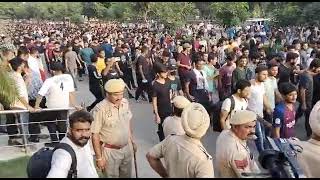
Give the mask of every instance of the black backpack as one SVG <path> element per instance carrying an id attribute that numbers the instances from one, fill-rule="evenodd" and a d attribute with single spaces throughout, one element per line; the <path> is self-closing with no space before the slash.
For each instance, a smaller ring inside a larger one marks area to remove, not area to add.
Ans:
<path id="1" fill-rule="evenodd" d="M 32 155 L 28 163 L 27 168 L 27 172 L 28 178 L 46 178 L 51 168 L 51 164 L 52 156 L 55 150 L 59 149 L 63 149 L 70 153 L 70 154 L 72 158 L 72 162 L 71 167 L 68 173 L 68 177 L 66 178 L 77 178 L 77 160 L 76 155 L 73 149 L 69 144 L 63 143 L 59 143 L 53 149 L 48 147 L 44 147 Z"/>
<path id="2" fill-rule="evenodd" d="M 213 110 L 212 113 L 212 123 L 213 131 L 221 132 L 222 130 L 220 122 L 220 115 L 221 109 L 223 102 L 224 101 L 221 101 L 217 102 L 217 103 L 213 105 L 211 109 Z M 229 98 L 231 101 L 231 105 L 230 110 L 228 116 L 228 118 L 231 114 L 231 113 L 235 107 L 235 101 L 233 96 L 229 97 Z"/>

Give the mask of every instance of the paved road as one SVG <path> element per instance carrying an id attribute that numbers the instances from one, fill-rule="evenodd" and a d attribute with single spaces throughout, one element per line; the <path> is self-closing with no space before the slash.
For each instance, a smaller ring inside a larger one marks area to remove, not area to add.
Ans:
<path id="1" fill-rule="evenodd" d="M 152 109 L 152 105 L 146 102 L 136 103 L 134 99 L 129 100 L 133 115 L 133 128 L 134 134 L 138 148 L 137 156 L 139 177 L 159 177 L 150 167 L 145 157 L 146 153 L 147 153 L 148 149 L 159 142 L 158 137 L 156 133 L 157 127 L 153 119 Z M 217 137 L 219 133 L 213 131 L 209 128 L 206 135 L 202 139 L 204 145 L 208 151 L 213 157 L 215 160 L 215 145 Z M 78 97 L 78 102 L 82 101 L 89 105 L 94 99 L 92 94 L 88 93 L 88 87 L 86 83 L 88 82 L 84 81 L 80 83 L 80 88 L 78 92 L 77 91 Z M 296 127 L 299 139 L 305 139 L 303 121 L 305 120 L 301 119 L 298 123 Z"/>
<path id="2" fill-rule="evenodd" d="M 146 102 L 138 103 L 131 99 L 129 100 L 133 115 L 133 129 L 136 142 L 138 146 L 137 159 L 139 177 L 159 177 L 150 167 L 147 161 L 145 156 L 148 150 L 159 141 L 156 132 L 157 127 L 153 119 L 152 108 L 151 104 Z M 79 103 L 84 102 L 87 106 L 94 101 L 94 96 L 89 92 L 88 85 L 88 78 L 85 76 L 85 80 L 79 83 L 77 94 L 77 99 Z M 220 134 L 209 129 L 207 133 L 203 139 L 203 143 L 209 152 L 215 160 L 215 144 L 217 137 Z M 24 154 L 17 148 L 1 148 L 0 160 L 9 159 L 14 157 L 21 156 Z M 304 139 L 304 133 L 303 120 L 300 120 L 296 127 L 298 133 L 298 137 Z M 6 145 L 7 139 L 2 137 L 0 139 L 0 146 Z M 45 127 L 42 131 L 47 132 Z"/>

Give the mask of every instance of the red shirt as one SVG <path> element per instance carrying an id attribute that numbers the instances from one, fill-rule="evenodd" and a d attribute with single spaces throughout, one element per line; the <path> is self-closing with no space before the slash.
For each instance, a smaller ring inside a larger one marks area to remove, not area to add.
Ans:
<path id="1" fill-rule="evenodd" d="M 191 66 L 191 57 L 190 59 L 189 55 L 185 55 L 184 53 L 179 53 L 177 60 L 178 61 L 180 61 L 180 64 L 184 65 Z M 178 69 L 179 73 L 180 74 L 184 75 L 189 71 L 188 69 L 183 67 L 179 67 Z"/>

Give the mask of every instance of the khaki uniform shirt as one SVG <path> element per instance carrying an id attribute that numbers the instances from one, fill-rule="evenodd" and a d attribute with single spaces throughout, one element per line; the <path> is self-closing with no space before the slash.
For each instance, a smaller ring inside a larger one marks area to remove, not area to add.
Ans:
<path id="1" fill-rule="evenodd" d="M 214 172 L 212 158 L 207 152 L 200 141 L 196 139 L 191 138 L 185 135 L 173 135 L 169 136 L 164 140 L 150 149 L 149 154 L 156 158 L 164 158 L 165 165 L 169 178 L 214 178 Z"/>
<path id="2" fill-rule="evenodd" d="M 242 177 L 241 173 L 245 172 L 250 173 L 256 173 L 260 172 L 260 171 L 254 159 L 253 160 L 253 155 L 247 145 L 247 142 L 240 139 L 230 130 L 225 130 L 217 137 L 216 148 L 216 154 L 217 158 L 215 167 L 217 167 L 219 176 L 217 177 L 230 178 L 238 178 Z"/>
<path id="3" fill-rule="evenodd" d="M 94 109 L 93 108 L 92 113 L 94 120 L 91 126 L 91 132 L 93 133 L 100 134 L 100 139 L 102 142 L 118 146 L 123 146 L 128 144 L 130 127 L 129 125 L 132 117 L 132 114 L 129 108 L 129 104 L 127 100 L 123 98 L 119 109 L 112 103 L 105 99 L 96 105 Z"/>
<path id="4" fill-rule="evenodd" d="M 170 116 L 166 118 L 163 123 L 163 130 L 165 137 L 166 137 L 173 134 L 176 135 L 181 135 L 185 134 L 185 132 L 182 126 L 181 119 L 180 117 L 174 116 Z"/>
<path id="5" fill-rule="evenodd" d="M 302 141 L 296 140 L 292 143 L 299 145 L 303 148 L 302 153 L 298 153 L 297 158 L 298 162 L 300 166 L 303 170 L 305 176 L 309 178 L 315 178 L 320 177 L 319 164 L 320 166 L 320 141 L 318 141 L 314 139 L 311 139 L 307 141 Z"/>

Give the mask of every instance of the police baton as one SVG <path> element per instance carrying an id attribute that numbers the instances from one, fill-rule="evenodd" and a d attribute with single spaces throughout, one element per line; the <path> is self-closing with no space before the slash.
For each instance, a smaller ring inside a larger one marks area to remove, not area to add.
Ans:
<path id="1" fill-rule="evenodd" d="M 132 142 L 133 152 L 134 158 L 134 162 L 135 170 L 136 178 L 138 178 L 138 174 L 137 165 L 136 157 L 136 153 L 134 149 L 133 143 Z"/>
<path id="2" fill-rule="evenodd" d="M 137 165 L 136 156 L 136 152 L 134 152 L 134 160 L 135 170 L 136 178 L 138 178 L 138 174 Z"/>

